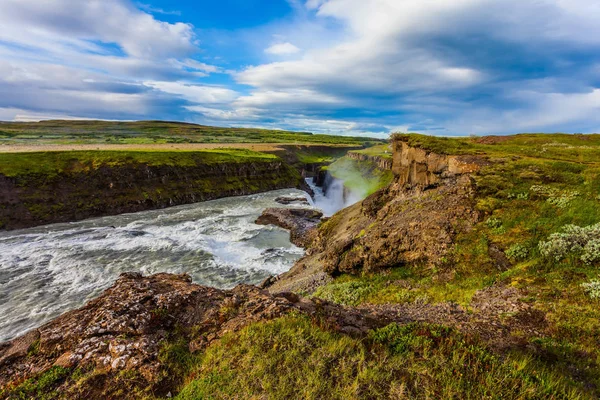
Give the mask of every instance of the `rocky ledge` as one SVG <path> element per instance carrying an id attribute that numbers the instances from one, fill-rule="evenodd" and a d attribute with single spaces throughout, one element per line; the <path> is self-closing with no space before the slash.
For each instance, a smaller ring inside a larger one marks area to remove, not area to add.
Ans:
<path id="1" fill-rule="evenodd" d="M 121 378 L 125 372 L 138 378 L 127 383 L 129 389 L 133 387 L 157 396 L 167 396 L 179 383 L 171 375 L 166 362 L 160 356 L 162 348 L 174 343 L 183 344 L 191 354 L 201 351 L 226 333 L 239 330 L 252 323 L 279 317 L 293 311 L 319 318 L 339 332 L 355 336 L 365 334 L 368 330 L 386 323 L 383 319 L 376 320 L 367 316 L 367 311 L 351 310 L 319 300 L 302 299 L 291 293 L 272 295 L 254 286 L 241 285 L 230 291 L 225 291 L 193 284 L 189 275 L 160 274 L 148 277 L 135 273 L 123 275 L 99 297 L 80 309 L 66 313 L 53 321 L 10 342 L 0 344 L 0 395 L 30 378 L 38 376 L 55 366 L 91 378 L 80 379 L 76 386 L 67 379 L 57 388 L 59 398 L 117 398 L 123 382 Z"/>
<path id="2" fill-rule="evenodd" d="M 305 205 L 309 205 L 309 202 L 305 197 L 281 196 L 277 198 L 274 201 L 280 204 L 287 205 L 294 203 L 300 203 Z"/>
<path id="3" fill-rule="evenodd" d="M 290 231 L 290 241 L 300 247 L 306 248 L 314 240 L 316 233 L 316 228 L 323 216 L 322 212 L 310 209 L 272 208 L 268 208 L 263 213 L 255 222 L 260 225 L 275 225 Z"/>

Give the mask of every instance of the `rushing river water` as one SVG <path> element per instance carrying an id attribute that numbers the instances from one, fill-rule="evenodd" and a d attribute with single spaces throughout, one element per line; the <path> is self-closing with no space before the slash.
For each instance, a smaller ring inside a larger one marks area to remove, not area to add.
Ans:
<path id="1" fill-rule="evenodd" d="M 194 282 L 221 288 L 229 288 L 241 283 L 257 283 L 269 276 L 287 271 L 303 254 L 303 250 L 290 243 L 288 232 L 275 226 L 258 226 L 254 222 L 266 207 L 285 207 L 273 201 L 276 197 L 285 195 L 310 197 L 301 190 L 288 189 L 248 196 L 228 198 L 166 209 L 93 219 L 74 223 L 59 224 L 23 230 L 0 233 L 0 342 L 19 335 L 85 303 L 109 287 L 122 272 L 138 271 L 146 275 L 160 272 L 189 273 Z"/>

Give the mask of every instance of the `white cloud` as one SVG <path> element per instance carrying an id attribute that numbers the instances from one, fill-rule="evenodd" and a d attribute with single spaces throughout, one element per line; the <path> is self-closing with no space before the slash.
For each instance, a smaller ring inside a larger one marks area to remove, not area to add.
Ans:
<path id="1" fill-rule="evenodd" d="M 143 84 L 166 93 L 178 95 L 191 102 L 205 104 L 229 103 L 238 97 L 238 93 L 232 90 L 223 87 L 196 85 L 179 82 L 163 82 L 147 81 Z"/>
<path id="2" fill-rule="evenodd" d="M 446 124 L 450 130 L 467 134 L 490 134 L 543 131 L 554 130 L 572 131 L 573 124 L 584 121 L 588 128 L 584 130 L 588 133 L 596 132 L 600 124 L 600 89 L 595 89 L 589 92 L 565 94 L 561 93 L 543 93 L 527 91 L 516 91 L 510 94 L 509 98 L 524 105 L 518 108 L 510 110 L 479 109 L 471 111 L 465 111 L 459 117 L 448 120 Z"/>
<path id="3" fill-rule="evenodd" d="M 251 107 L 259 108 L 262 107 L 275 107 L 279 108 L 292 107 L 297 107 L 303 105 L 338 106 L 342 105 L 343 100 L 332 95 L 323 94 L 312 90 L 302 89 L 292 89 L 284 91 L 274 91 L 270 90 L 253 92 L 247 96 L 242 96 L 236 99 L 233 105 L 246 108 Z"/>
<path id="4" fill-rule="evenodd" d="M 288 55 L 297 53 L 301 51 L 300 49 L 291 43 L 287 42 L 275 44 L 265 49 L 265 53 L 269 54 L 278 55 Z"/>
<path id="5" fill-rule="evenodd" d="M 27 46 L 37 47 L 46 43 L 74 43 L 85 48 L 95 41 L 116 44 L 128 55 L 143 58 L 181 57 L 193 53 L 195 49 L 193 29 L 191 25 L 183 23 L 172 24 L 156 20 L 153 16 L 134 8 L 125 0 L 50 0 L 46 1 L 28 0 L 3 0 L 0 16 L 0 39 Z"/>
<path id="6" fill-rule="evenodd" d="M 247 67 L 235 75 L 238 82 L 253 87 L 252 91 L 234 102 L 234 106 L 253 107 L 257 113 L 279 112 L 278 117 L 308 115 L 326 116 L 327 112 L 351 107 L 389 126 L 415 126 L 420 130 L 455 132 L 469 128 L 467 123 L 457 123 L 461 115 L 474 117 L 485 114 L 477 131 L 499 128 L 510 121 L 501 131 L 552 127 L 589 120 L 598 110 L 587 106 L 586 99 L 596 100 L 595 95 L 581 96 L 568 91 L 594 90 L 589 82 L 597 79 L 592 67 L 586 72 L 588 81 L 576 82 L 577 77 L 566 74 L 543 83 L 520 77 L 519 65 L 501 65 L 512 51 L 521 51 L 525 68 L 540 68 L 529 64 L 546 62 L 544 68 L 568 70 L 581 63 L 575 63 L 560 55 L 547 53 L 553 48 L 582 49 L 600 45 L 600 3 L 589 0 L 524 2 L 516 0 L 432 0 L 415 1 L 400 0 L 307 0 L 305 4 L 306 9 L 315 11 L 315 19 L 306 22 L 306 26 L 320 23 L 322 28 L 342 27 L 344 34 L 337 33 L 338 42 L 324 47 L 319 43 L 304 48 L 302 57 L 292 61 L 274 62 Z M 530 98 L 522 97 L 513 102 L 503 94 L 505 90 L 532 91 Z M 281 37 L 296 43 L 302 39 L 292 33 L 304 31 L 300 28 L 285 30 L 282 26 Z M 535 57 L 545 52 L 549 60 L 536 61 Z M 518 118 L 510 118 L 512 108 L 517 111 Z M 481 60 L 486 51 L 491 53 L 489 58 Z M 498 57 L 498 68 L 491 62 Z"/>

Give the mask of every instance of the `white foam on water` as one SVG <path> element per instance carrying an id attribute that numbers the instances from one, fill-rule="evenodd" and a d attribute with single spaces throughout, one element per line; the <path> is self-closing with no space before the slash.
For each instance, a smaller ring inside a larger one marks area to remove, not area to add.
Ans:
<path id="1" fill-rule="evenodd" d="M 189 273 L 195 282 L 222 288 L 230 288 L 240 283 L 256 284 L 270 275 L 286 272 L 305 252 L 289 242 L 289 233 L 277 227 L 255 225 L 254 221 L 266 207 L 285 207 L 273 201 L 278 196 L 310 196 L 300 191 L 291 189 L 233 198 L 229 198 L 160 210 L 93 219 L 85 221 L 0 233 L 0 342 L 17 336 L 85 303 L 110 286 L 121 273 L 137 271 L 147 275 L 160 272 Z"/>

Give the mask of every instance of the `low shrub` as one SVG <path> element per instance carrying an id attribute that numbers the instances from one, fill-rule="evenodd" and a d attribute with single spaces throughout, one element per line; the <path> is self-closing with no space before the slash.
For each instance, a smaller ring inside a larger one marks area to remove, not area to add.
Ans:
<path id="1" fill-rule="evenodd" d="M 588 265 L 596 264 L 600 262 L 600 223 L 585 227 L 581 227 L 574 225 L 567 225 L 562 228 L 562 232 L 551 234 L 547 241 L 543 241 L 539 243 L 539 248 L 542 255 L 547 258 L 551 258 L 556 261 L 560 261 L 566 258 L 573 260 L 579 260 Z"/>
<path id="2" fill-rule="evenodd" d="M 529 254 L 529 250 L 525 245 L 521 244 L 514 244 L 516 245 L 512 245 L 509 249 L 505 251 L 506 256 L 511 259 L 517 261 L 523 260 L 527 258 Z"/>
<path id="3" fill-rule="evenodd" d="M 600 280 L 593 280 L 593 281 L 586 283 L 581 284 L 582 289 L 583 288 L 590 298 L 595 299 L 600 299 Z"/>

